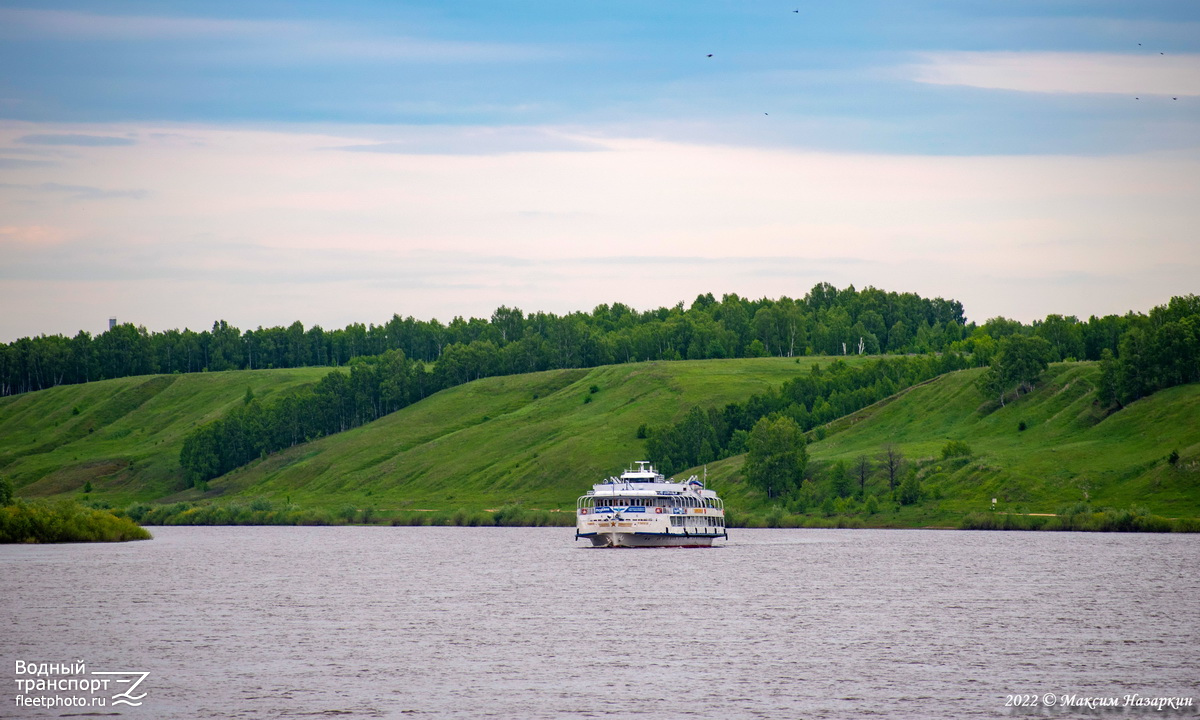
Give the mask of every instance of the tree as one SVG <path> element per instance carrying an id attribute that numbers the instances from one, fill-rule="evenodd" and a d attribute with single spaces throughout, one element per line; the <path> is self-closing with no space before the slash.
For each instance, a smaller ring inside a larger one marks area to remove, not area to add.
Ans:
<path id="1" fill-rule="evenodd" d="M 865 497 L 865 485 L 871 473 L 872 467 L 870 459 L 865 455 L 860 455 L 854 460 L 853 469 L 855 474 L 859 481 L 859 492 L 860 496 Z"/>
<path id="2" fill-rule="evenodd" d="M 1043 338 L 1018 335 L 1010 335 L 1001 339 L 998 344 L 998 350 L 989 368 L 980 379 L 981 386 L 985 391 L 998 396 L 999 402 L 1003 407 L 1006 394 L 1015 391 L 1018 395 L 1024 392 L 1030 392 L 1048 365 L 1053 349 L 1049 342 Z"/>
<path id="3" fill-rule="evenodd" d="M 14 488 L 10 479 L 6 476 L 0 475 L 0 507 L 13 504 L 14 498 Z"/>
<path id="4" fill-rule="evenodd" d="M 1118 365 L 1112 351 L 1106 347 L 1101 350 L 1100 371 L 1100 378 L 1097 390 L 1097 397 L 1102 406 L 1108 407 L 1114 405 L 1120 406 L 1118 391 L 1120 378 Z"/>
<path id="5" fill-rule="evenodd" d="M 921 484 L 914 470 L 907 475 L 907 476 L 900 486 L 897 496 L 897 500 L 903 505 L 909 505 L 917 503 L 920 499 L 921 493 Z"/>
<path id="6" fill-rule="evenodd" d="M 806 439 L 800 427 L 789 417 L 768 417 L 760 419 L 753 427 L 747 440 L 748 451 L 743 470 L 748 481 L 766 492 L 768 498 L 782 497 L 790 494 L 799 488 L 807 463 Z"/>
<path id="7" fill-rule="evenodd" d="M 837 460 L 831 469 L 830 474 L 830 488 L 832 495 L 840 499 L 847 497 L 852 493 L 852 480 L 848 469 L 844 460 Z"/>
<path id="8" fill-rule="evenodd" d="M 898 477 L 903 467 L 904 462 L 904 458 L 901 452 L 896 445 L 889 443 L 884 446 L 880 459 L 881 464 L 888 477 L 889 485 L 889 489 L 893 491 L 896 489 Z"/>

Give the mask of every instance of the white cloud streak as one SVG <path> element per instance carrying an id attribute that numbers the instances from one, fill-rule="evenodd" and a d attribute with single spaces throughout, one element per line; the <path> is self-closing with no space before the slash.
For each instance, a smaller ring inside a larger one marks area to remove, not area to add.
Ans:
<path id="1" fill-rule="evenodd" d="M 553 57 L 563 53 L 564 49 L 502 43 L 447 40 L 400 34 L 382 34 L 372 29 L 344 23 L 158 16 L 112 15 L 70 11 L 0 8 L 0 39 L 25 40 L 31 37 L 119 42 L 159 40 L 222 40 L 242 42 L 241 48 L 226 47 L 211 61 L 228 64 L 253 59 L 283 58 L 317 60 L 345 60 L 456 63 L 509 61 L 516 62 Z"/>
<path id="2" fill-rule="evenodd" d="M 1081 53 L 1059 52 L 945 52 L 920 54 L 918 62 L 904 68 L 902 73 L 916 82 L 1036 93 L 1119 94 L 1134 96 L 1162 95 L 1175 97 L 1200 95 L 1200 54 L 1165 55 L 1150 51 L 1144 54 Z"/>

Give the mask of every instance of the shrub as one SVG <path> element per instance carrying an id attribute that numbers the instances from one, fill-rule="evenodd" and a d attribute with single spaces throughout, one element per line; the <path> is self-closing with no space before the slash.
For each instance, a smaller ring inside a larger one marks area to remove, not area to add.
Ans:
<path id="1" fill-rule="evenodd" d="M 972 448 L 966 442 L 958 440 L 951 440 L 944 445 L 941 451 L 942 460 L 956 457 L 970 457 L 973 453 Z"/>
<path id="2" fill-rule="evenodd" d="M 60 501 L 56 503 L 19 501 L 0 509 L 0 543 L 110 542 L 149 539 L 151 534 L 128 517 L 119 517 L 107 511 L 89 508 L 71 501 Z"/>

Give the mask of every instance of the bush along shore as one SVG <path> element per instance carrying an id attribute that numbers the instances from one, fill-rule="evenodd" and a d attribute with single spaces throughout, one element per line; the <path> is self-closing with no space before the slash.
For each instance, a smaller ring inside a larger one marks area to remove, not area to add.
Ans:
<path id="1" fill-rule="evenodd" d="M 136 504 L 118 513 L 145 525 L 173 526 L 186 525 L 223 526 L 240 525 L 328 526 L 348 525 L 500 527 L 573 527 L 576 515 L 569 511 L 530 508 L 516 503 L 486 510 L 387 510 L 348 504 L 334 508 L 302 508 L 287 502 L 276 502 L 260 497 L 248 501 L 179 503 L 160 505 Z M 1120 509 L 1095 509 L 1081 503 L 1047 515 L 987 512 L 969 513 L 957 523 L 957 529 L 978 530 L 1029 530 L 1119 532 L 1200 532 L 1200 518 L 1168 518 L 1152 514 L 1142 508 Z M 726 510 L 728 528 L 888 529 L 921 528 L 888 512 L 871 513 L 794 514 L 776 506 L 765 513 Z M 935 526 L 941 529 L 955 529 L 954 520 L 949 519 Z"/>
<path id="2" fill-rule="evenodd" d="M 575 522 L 574 512 L 529 508 L 514 504 L 491 510 L 384 510 L 347 504 L 332 508 L 301 508 L 288 502 L 276 502 L 260 497 L 247 501 L 187 503 L 181 502 L 164 505 L 135 504 L 124 511 L 128 516 L 145 525 L 278 525 L 299 526 L 344 525 L 443 526 L 572 527 Z"/>
<path id="3" fill-rule="evenodd" d="M 1042 515 L 984 512 L 971 513 L 963 518 L 960 528 L 971 530 L 1035 530 L 1103 532 L 1200 532 L 1200 518 L 1169 518 L 1152 514 L 1143 508 L 1117 509 L 1108 508 L 1094 509 L 1088 504 L 1081 503 L 1062 509 L 1058 513 Z"/>
<path id="4" fill-rule="evenodd" d="M 120 516 L 109 511 L 85 506 L 73 501 L 63 500 L 49 502 L 18 500 L 0 508 L 0 543 L 58 543 L 81 542 L 117 542 L 152 539 L 152 535 L 128 517 Z"/>

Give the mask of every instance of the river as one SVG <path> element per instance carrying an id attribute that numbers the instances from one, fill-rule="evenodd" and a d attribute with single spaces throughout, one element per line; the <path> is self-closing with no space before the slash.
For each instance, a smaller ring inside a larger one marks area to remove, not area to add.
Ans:
<path id="1" fill-rule="evenodd" d="M 725 546 L 708 549 L 611 550 L 585 548 L 567 528 L 353 527 L 152 527 L 156 540 L 135 543 L 0 547 L 3 625 L 0 717 L 48 717 L 115 712 L 129 718 L 854 718 L 1076 717 L 1079 698 L 1117 698 L 1125 714 L 1157 714 L 1136 704 L 1136 698 L 1200 698 L 1200 535 L 849 530 L 732 530 Z M 106 703 L 102 708 L 30 706 L 31 698 L 69 698 Z M 112 680 L 105 689 L 59 685 L 40 690 L 25 681 Z M 147 673 L 131 692 L 132 677 L 103 673 Z M 118 690 L 138 699 L 114 706 Z M 1012 708 L 1018 694 L 1039 704 Z"/>

